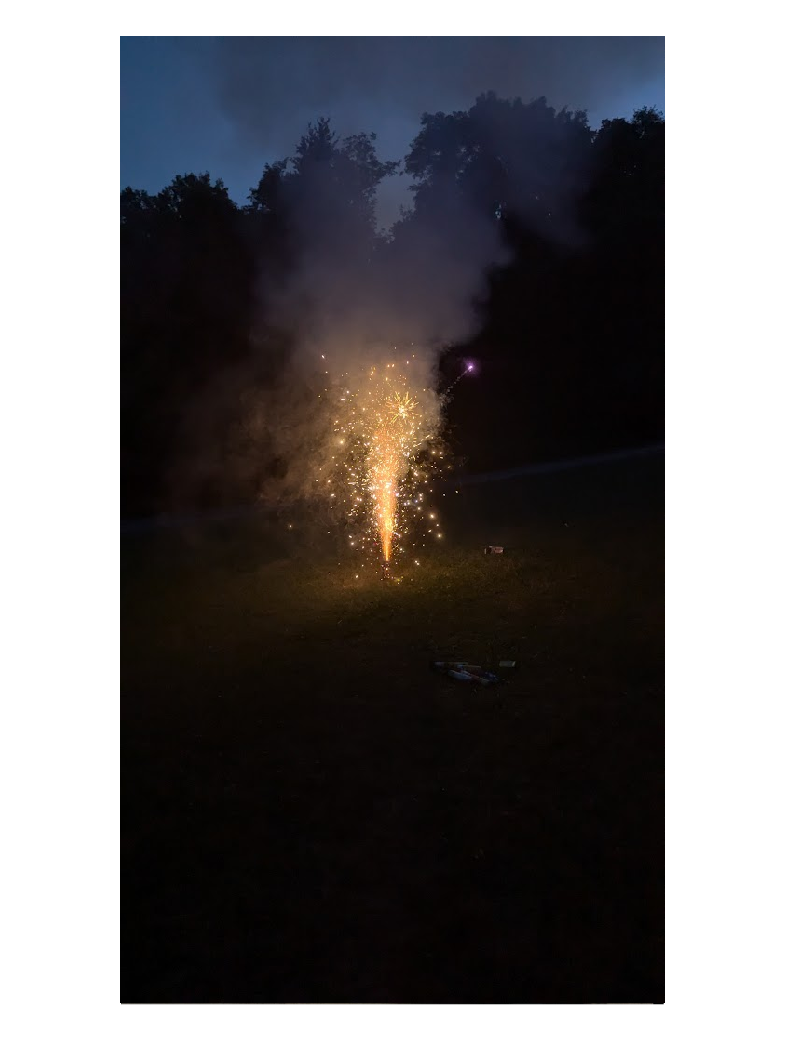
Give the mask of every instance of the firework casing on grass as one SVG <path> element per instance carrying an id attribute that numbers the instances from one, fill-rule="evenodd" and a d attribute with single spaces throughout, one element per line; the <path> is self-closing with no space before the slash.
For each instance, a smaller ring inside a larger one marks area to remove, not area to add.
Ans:
<path id="1" fill-rule="evenodd" d="M 493 545 L 489 545 L 484 548 L 484 554 L 504 554 L 504 547 L 500 546 Z"/>
<path id="2" fill-rule="evenodd" d="M 480 665 L 452 661 L 450 662 L 435 662 L 431 664 L 433 668 L 456 680 L 478 683 L 484 686 L 500 683 L 500 679 L 494 674 L 483 669 Z"/>
<path id="3" fill-rule="evenodd" d="M 480 671 L 480 673 L 472 675 L 473 679 L 485 686 L 499 683 L 499 678 L 494 674 L 488 671 Z"/>
<path id="4" fill-rule="evenodd" d="M 478 672 L 482 669 L 480 665 L 475 664 L 471 664 L 467 661 L 436 661 L 431 664 L 432 668 L 440 671 L 453 670 Z"/>
<path id="5" fill-rule="evenodd" d="M 449 670 L 446 675 L 456 680 L 474 682 L 485 686 L 498 683 L 498 679 L 495 675 L 485 672 L 476 673 L 465 670 Z"/>

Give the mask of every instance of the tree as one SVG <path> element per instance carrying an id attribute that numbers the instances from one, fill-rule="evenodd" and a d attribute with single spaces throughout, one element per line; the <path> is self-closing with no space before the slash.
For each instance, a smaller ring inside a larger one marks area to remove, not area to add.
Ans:
<path id="1" fill-rule="evenodd" d="M 121 193 L 121 336 L 123 455 L 123 509 L 127 514 L 152 509 L 161 495 L 164 463 L 172 450 L 185 400 L 222 368 L 247 354 L 250 319 L 251 267 L 240 224 L 241 216 L 221 180 L 212 182 L 208 174 L 177 175 L 157 196 L 128 188 Z"/>
<path id="2" fill-rule="evenodd" d="M 322 118 L 307 127 L 292 157 L 265 167 L 262 178 L 250 195 L 250 212 L 261 220 L 259 235 L 272 235 L 281 250 L 278 264 L 266 272 L 262 292 L 265 312 L 273 323 L 302 338 L 341 315 L 347 315 L 363 305 L 362 288 L 369 285 L 369 262 L 381 243 L 375 225 L 375 198 L 379 183 L 397 168 L 397 163 L 381 161 L 376 154 L 375 135 L 362 133 L 342 139 L 332 131 L 329 118 Z"/>
<path id="3" fill-rule="evenodd" d="M 479 96 L 469 111 L 422 116 L 420 131 L 405 162 L 405 171 L 414 178 L 415 208 L 428 209 L 456 191 L 487 215 L 509 218 L 556 235 L 580 187 L 591 147 L 591 136 L 585 112 L 555 111 L 542 97 L 525 105 L 520 98 L 505 100 L 490 92 Z"/>
<path id="4" fill-rule="evenodd" d="M 262 178 L 249 195 L 251 210 L 286 218 L 291 228 L 296 229 L 305 243 L 320 238 L 330 239 L 331 233 L 342 226 L 348 232 L 372 237 L 375 233 L 375 196 L 379 183 L 397 168 L 397 162 L 382 162 L 376 155 L 375 134 L 360 133 L 341 140 L 330 128 L 330 119 L 321 117 L 315 125 L 309 124 L 292 157 L 265 166 Z"/>

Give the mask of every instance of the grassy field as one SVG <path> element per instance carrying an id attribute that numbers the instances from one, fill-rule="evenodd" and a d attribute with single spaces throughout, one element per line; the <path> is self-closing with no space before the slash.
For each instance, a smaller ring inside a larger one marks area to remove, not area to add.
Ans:
<path id="1" fill-rule="evenodd" d="M 301 541 L 300 532 L 254 520 L 189 531 L 123 537 L 122 756 L 122 1000 L 131 1002 L 659 1002 L 664 998 L 663 941 L 663 587 L 662 460 L 475 487 L 445 503 L 447 538 L 417 566 L 399 569 L 400 583 L 384 583 Z M 512 658 L 519 665 L 500 688 L 469 689 L 428 669 L 439 653 L 490 664 Z M 505 556 L 483 557 L 482 545 L 504 542 Z"/>

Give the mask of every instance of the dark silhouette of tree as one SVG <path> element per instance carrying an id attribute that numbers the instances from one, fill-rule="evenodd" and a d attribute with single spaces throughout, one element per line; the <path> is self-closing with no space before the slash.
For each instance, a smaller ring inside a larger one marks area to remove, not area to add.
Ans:
<path id="1" fill-rule="evenodd" d="M 415 178 L 415 207 L 424 209 L 455 189 L 489 215 L 525 219 L 528 226 L 545 228 L 551 236 L 558 234 L 556 222 L 582 189 L 592 140 L 585 112 L 555 111 L 542 97 L 525 105 L 520 99 L 503 100 L 491 92 L 480 96 L 469 111 L 422 116 L 422 127 L 405 162 L 405 170 Z"/>
<path id="2" fill-rule="evenodd" d="M 279 217 L 305 248 L 323 240 L 334 245 L 333 236 L 339 234 L 354 241 L 375 239 L 375 195 L 379 183 L 396 169 L 397 163 L 379 161 L 375 148 L 375 135 L 362 133 L 341 139 L 330 129 L 330 119 L 320 118 L 301 139 L 293 157 L 266 166 L 259 184 L 249 194 L 250 211 Z"/>
<path id="3" fill-rule="evenodd" d="M 174 181 L 155 196 L 127 188 L 121 195 L 121 309 L 123 508 L 129 512 L 161 502 L 165 463 L 173 445 L 183 407 L 189 395 L 209 381 L 216 371 L 247 353 L 252 270 L 238 211 L 221 180 L 212 183 L 208 174 L 175 177 Z"/>
<path id="4" fill-rule="evenodd" d="M 369 263 L 381 243 L 374 218 L 377 186 L 398 167 L 396 162 L 383 162 L 377 157 L 374 134 L 360 133 L 341 139 L 331 129 L 329 119 L 323 118 L 307 128 L 292 157 L 265 167 L 260 183 L 250 192 L 249 214 L 260 223 L 262 232 L 273 237 L 274 249 L 260 260 L 259 299 L 267 321 L 290 338 L 305 337 L 331 314 L 334 318 L 355 311 L 361 298 L 360 288 L 369 284 Z"/>

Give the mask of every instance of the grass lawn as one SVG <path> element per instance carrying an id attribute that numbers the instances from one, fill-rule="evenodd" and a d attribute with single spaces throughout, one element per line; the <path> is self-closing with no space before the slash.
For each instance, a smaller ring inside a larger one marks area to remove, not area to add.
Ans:
<path id="1" fill-rule="evenodd" d="M 122 695 L 122 1000 L 134 1002 L 660 1002 L 664 997 L 663 770 L 664 766 L 662 462 L 656 461 L 473 488 L 445 504 L 445 541 L 397 571 L 400 583 L 381 583 L 370 566 L 358 571 L 335 550 L 306 544 L 299 529 L 242 520 L 202 530 L 123 536 Z M 489 664 L 512 658 L 519 665 L 500 688 L 467 688 L 428 669 L 438 653 Z M 502 557 L 483 557 L 482 544 L 499 542 L 509 549 Z"/>

